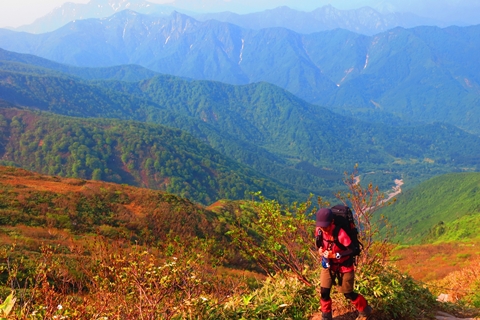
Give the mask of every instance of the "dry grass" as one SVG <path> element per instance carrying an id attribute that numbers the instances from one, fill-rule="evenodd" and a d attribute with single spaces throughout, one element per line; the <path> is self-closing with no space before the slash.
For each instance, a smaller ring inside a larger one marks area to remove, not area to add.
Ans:
<path id="1" fill-rule="evenodd" d="M 392 263 L 400 270 L 407 273 L 417 280 L 425 282 L 439 280 L 454 272 L 470 267 L 476 260 L 480 259 L 480 251 L 479 249 L 480 243 L 445 243 L 439 244 L 416 245 L 404 248 L 398 249 L 393 252 Z"/>
<path id="2" fill-rule="evenodd" d="M 85 180 L 68 178 L 68 179 L 61 178 L 57 179 L 47 179 L 48 176 L 44 176 L 39 174 L 19 176 L 7 174 L 4 171 L 2 177 L 2 184 L 7 185 L 11 185 L 14 189 L 18 191 L 20 190 L 24 192 L 29 190 L 42 191 L 48 191 L 65 194 L 69 192 L 80 192 L 87 183 L 91 185 L 96 184 L 100 184 L 92 181 L 88 181 L 88 183 Z M 106 183 L 102 182 L 101 185 Z M 39 181 L 41 178 L 41 184 Z"/>

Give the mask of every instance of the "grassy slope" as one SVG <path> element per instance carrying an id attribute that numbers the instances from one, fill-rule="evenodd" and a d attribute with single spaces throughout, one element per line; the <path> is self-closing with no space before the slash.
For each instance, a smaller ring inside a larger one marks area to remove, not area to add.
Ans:
<path id="1" fill-rule="evenodd" d="M 473 241 L 471 242 L 454 242 L 434 244 L 423 244 L 407 246 L 400 246 L 392 252 L 391 264 L 396 266 L 401 271 L 407 273 L 417 280 L 425 282 L 442 279 L 453 272 L 457 272 L 473 264 L 471 263 L 480 259 L 480 254 L 478 248 L 480 241 Z"/>
<path id="2" fill-rule="evenodd" d="M 385 208 L 381 211 L 397 229 L 395 239 L 402 243 L 417 244 L 423 242 L 429 243 L 471 240 L 480 240 L 478 231 L 480 223 L 480 173 L 457 173 L 439 176 L 431 179 L 410 190 L 399 196 L 397 201 L 393 206 Z"/>
<path id="3" fill-rule="evenodd" d="M 479 195 L 480 179 L 480 173 L 457 173 L 444 175 L 433 178 L 398 196 L 396 204 L 385 208 L 381 211 L 397 229 L 397 233 L 394 239 L 403 244 L 394 250 L 391 257 L 392 263 L 400 270 L 409 274 L 417 280 L 425 282 L 443 279 L 449 275 L 467 268 L 480 258 L 478 247 L 480 243 L 480 199 Z"/>

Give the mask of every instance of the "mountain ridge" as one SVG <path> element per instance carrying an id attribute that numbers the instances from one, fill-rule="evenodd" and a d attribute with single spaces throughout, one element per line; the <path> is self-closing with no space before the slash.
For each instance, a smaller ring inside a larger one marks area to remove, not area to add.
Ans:
<path id="1" fill-rule="evenodd" d="M 337 9 L 329 4 L 308 12 L 296 10 L 286 6 L 281 6 L 273 9 L 247 14 L 238 14 L 231 12 L 209 13 L 193 15 L 195 18 L 201 21 L 213 19 L 234 24 L 247 29 L 257 29 L 279 27 L 286 28 L 298 33 L 307 34 L 336 29 L 338 28 L 347 30 L 365 35 L 373 35 L 399 26 L 407 28 L 424 25 L 434 25 L 447 26 L 444 23 L 430 19 L 423 18 L 411 13 L 392 12 L 386 13 L 382 13 L 368 6 L 347 10 Z"/>
<path id="2" fill-rule="evenodd" d="M 159 16 L 171 14 L 174 10 L 191 15 L 202 21 L 213 19 L 236 24 L 248 29 L 258 29 L 268 27 L 285 27 L 299 33 L 310 33 L 340 28 L 364 34 L 371 35 L 397 26 L 410 27 L 422 25 L 433 25 L 447 26 L 443 22 L 428 18 L 420 17 L 412 13 L 394 12 L 388 12 L 382 13 L 370 7 L 363 7 L 356 9 L 344 10 L 335 8 L 329 4 L 317 8 L 309 12 L 292 9 L 286 6 L 245 14 L 238 14 L 231 12 L 207 13 L 197 13 L 177 7 L 140 0 L 121 1 L 109 0 L 92 0 L 85 4 L 66 3 L 28 25 L 21 26 L 13 30 L 38 34 L 53 31 L 72 21 L 93 18 L 104 18 L 123 10 L 132 10 L 140 13 Z"/>
<path id="3" fill-rule="evenodd" d="M 77 3 L 67 2 L 56 8 L 46 15 L 35 20 L 33 23 L 16 28 L 13 30 L 32 33 L 36 34 L 50 32 L 55 30 L 73 21 L 94 18 L 104 18 L 123 10 L 133 10 L 143 14 L 166 15 L 170 14 L 173 10 L 178 10 L 171 6 L 158 4 L 142 0 L 131 0 L 127 1 L 111 0 L 92 0 L 87 3 Z"/>
<path id="4" fill-rule="evenodd" d="M 264 81 L 277 85 L 310 102 L 350 116 L 390 123 L 396 118 L 405 121 L 448 122 L 478 135 L 480 114 L 476 107 L 480 102 L 480 65 L 472 53 L 480 50 L 478 39 L 480 26 L 439 28 L 434 27 L 398 28 L 369 37 L 342 30 L 336 30 L 304 35 L 282 28 L 247 30 L 231 24 L 213 21 L 201 22 L 180 13 L 174 13 L 165 19 L 125 11 L 106 19 L 76 21 L 50 34 L 34 35 L 0 30 L 0 46 L 7 50 L 33 54 L 63 63 L 80 66 L 103 67 L 124 64 L 139 64 L 154 71 L 188 78 L 219 81 L 234 84 L 242 84 Z"/>

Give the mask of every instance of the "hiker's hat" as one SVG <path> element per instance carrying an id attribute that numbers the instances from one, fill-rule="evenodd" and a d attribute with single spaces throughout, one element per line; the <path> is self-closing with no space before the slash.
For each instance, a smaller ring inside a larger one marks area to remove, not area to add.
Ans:
<path id="1" fill-rule="evenodd" d="M 331 210 L 327 208 L 322 208 L 318 210 L 316 214 L 316 226 L 324 228 L 329 226 L 333 219 L 333 214 Z"/>

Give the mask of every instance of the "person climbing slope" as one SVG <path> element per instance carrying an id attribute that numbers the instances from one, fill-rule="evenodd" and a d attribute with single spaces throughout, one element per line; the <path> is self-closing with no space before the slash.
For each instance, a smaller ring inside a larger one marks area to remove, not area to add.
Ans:
<path id="1" fill-rule="evenodd" d="M 315 234 L 318 251 L 322 259 L 322 264 L 323 268 L 321 272 L 320 285 L 322 320 L 332 320 L 332 301 L 330 296 L 332 286 L 335 285 L 339 293 L 343 293 L 346 298 L 349 299 L 358 311 L 358 315 L 357 320 L 363 320 L 368 319 L 372 313 L 372 308 L 361 294 L 354 292 L 355 260 L 355 255 L 358 254 L 358 250 L 344 228 L 339 227 L 340 223 L 335 224 L 335 216 L 331 209 L 325 208 L 320 208 L 316 214 L 316 227 Z"/>

